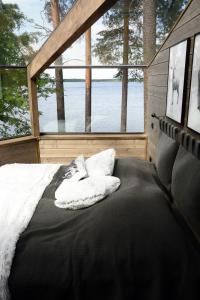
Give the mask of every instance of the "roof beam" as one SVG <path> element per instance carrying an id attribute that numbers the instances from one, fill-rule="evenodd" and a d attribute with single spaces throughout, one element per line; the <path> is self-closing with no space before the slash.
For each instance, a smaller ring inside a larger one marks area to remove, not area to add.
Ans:
<path id="1" fill-rule="evenodd" d="M 109 9 L 118 1 L 116 0 L 77 0 L 77 1 L 72 8 L 67 14 L 64 19 L 59 25 L 53 32 L 37 53 L 28 67 L 30 78 L 34 78 L 45 69 L 52 63 L 68 48 L 89 28 Z"/>

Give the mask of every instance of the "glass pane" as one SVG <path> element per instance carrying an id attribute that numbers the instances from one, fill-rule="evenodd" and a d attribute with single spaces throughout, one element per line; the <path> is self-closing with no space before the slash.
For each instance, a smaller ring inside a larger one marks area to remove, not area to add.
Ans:
<path id="1" fill-rule="evenodd" d="M 44 97 L 44 95 L 38 95 L 39 108 L 40 116 L 40 131 L 44 133 L 47 132 L 69 132 L 73 133 L 85 131 L 85 80 L 84 78 L 85 74 L 85 70 L 74 70 L 68 69 L 63 70 L 63 76 L 64 80 L 63 84 L 64 90 L 64 118 L 60 117 L 57 108 L 59 105 L 60 98 L 59 97 L 59 89 L 56 90 L 55 79 L 55 69 L 49 69 L 45 72 L 50 76 L 51 80 L 48 81 L 46 88 L 49 86 L 52 90 L 51 89 L 52 93 L 47 96 L 49 97 Z M 63 106 L 61 105 L 60 111 L 62 116 Z"/>
<path id="2" fill-rule="evenodd" d="M 156 28 L 157 44 L 157 48 L 161 45 L 169 33 L 179 16 L 185 8 L 187 4 L 188 4 L 190 0 L 185 0 L 167 1 L 157 0 L 156 3 Z"/>
<path id="3" fill-rule="evenodd" d="M 129 73 L 128 93 L 127 106 L 127 132 L 131 132 L 140 133 L 144 132 L 144 94 L 143 71 L 134 70 L 130 70 Z"/>
<path id="4" fill-rule="evenodd" d="M 49 94 L 40 93 L 38 96 L 39 101 L 40 123 L 40 131 L 44 133 L 47 132 L 63 132 L 71 133 L 92 132 L 96 133 L 105 132 L 144 132 L 144 104 L 143 81 L 143 72 L 139 70 L 131 70 L 127 71 L 127 120 L 125 111 L 126 130 L 122 128 L 121 121 L 122 107 L 122 88 L 124 79 L 122 70 L 116 69 L 92 69 L 91 94 L 91 121 L 85 125 L 86 90 L 85 69 L 63 69 L 63 75 L 64 81 L 63 85 L 64 89 L 63 107 L 60 103 L 59 91 L 55 84 L 55 69 L 48 69 L 47 81 L 45 89 Z M 90 113 L 88 116 L 90 121 Z M 123 101 L 126 101 L 125 97 Z"/>
<path id="5" fill-rule="evenodd" d="M 29 106 L 28 97 L 27 78 L 26 69 L 0 69 L 0 139 L 15 137 L 30 134 L 30 123 Z"/>
<path id="6" fill-rule="evenodd" d="M 92 115 L 91 128 L 92 132 L 120 132 L 121 103 L 121 98 L 122 88 L 121 81 L 113 78 L 118 71 L 117 69 L 94 69 L 92 72 Z"/>
<path id="7" fill-rule="evenodd" d="M 121 122 L 122 90 L 122 76 L 118 69 L 102 69 L 98 70 L 94 69 L 92 72 L 92 127 L 92 132 L 121 132 Z M 143 80 L 143 71 L 133 70 L 128 72 L 129 79 L 127 87 L 127 91 L 128 95 L 127 100 L 127 127 L 126 132 L 134 132 L 136 133 L 144 131 L 144 103 Z M 118 77 L 116 78 L 117 73 Z"/>

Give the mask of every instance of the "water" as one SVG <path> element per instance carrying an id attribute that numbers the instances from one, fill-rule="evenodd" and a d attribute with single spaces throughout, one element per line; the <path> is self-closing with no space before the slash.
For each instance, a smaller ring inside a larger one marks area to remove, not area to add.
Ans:
<path id="1" fill-rule="evenodd" d="M 92 125 L 91 123 L 92 132 L 120 132 L 121 102 L 121 92 L 122 94 L 121 82 L 103 81 L 92 82 Z M 65 96 L 65 132 L 85 132 L 85 82 L 64 82 Z M 143 83 L 129 82 L 128 88 L 127 121 L 127 132 L 144 132 L 144 104 Z M 42 113 L 40 117 L 40 132 L 58 132 L 58 126 L 56 108 L 56 98 L 54 94 L 46 100 L 42 99 L 39 100 L 39 111 Z"/>

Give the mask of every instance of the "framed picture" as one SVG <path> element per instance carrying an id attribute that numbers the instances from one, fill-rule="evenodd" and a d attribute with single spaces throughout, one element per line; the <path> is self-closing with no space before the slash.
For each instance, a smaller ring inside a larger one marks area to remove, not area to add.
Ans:
<path id="1" fill-rule="evenodd" d="M 188 127 L 200 133 L 200 34 L 199 34 L 195 36 L 194 49 L 193 57 L 192 76 L 191 83 L 190 96 L 189 106 L 188 121 Z"/>
<path id="2" fill-rule="evenodd" d="M 167 105 L 166 116 L 176 121 L 176 122 L 181 123 L 182 119 L 182 115 L 183 95 L 184 91 L 185 73 L 186 64 L 187 48 L 187 40 L 184 41 L 170 48 L 169 70 L 168 75 L 168 82 L 167 101 Z"/>

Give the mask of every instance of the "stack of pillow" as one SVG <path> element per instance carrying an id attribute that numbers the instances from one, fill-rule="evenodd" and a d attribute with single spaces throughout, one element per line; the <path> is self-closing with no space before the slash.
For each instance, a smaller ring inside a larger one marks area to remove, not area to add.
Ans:
<path id="1" fill-rule="evenodd" d="M 55 193 L 55 199 L 56 197 L 55 205 L 58 207 L 68 209 L 74 209 L 72 210 L 88 207 L 92 205 L 101 200 L 113 192 L 117 190 L 120 185 L 120 179 L 112 176 L 114 168 L 115 160 L 115 149 L 108 149 L 92 156 L 84 161 L 84 156 L 80 156 L 75 159 L 69 167 L 64 180 L 58 188 Z"/>

